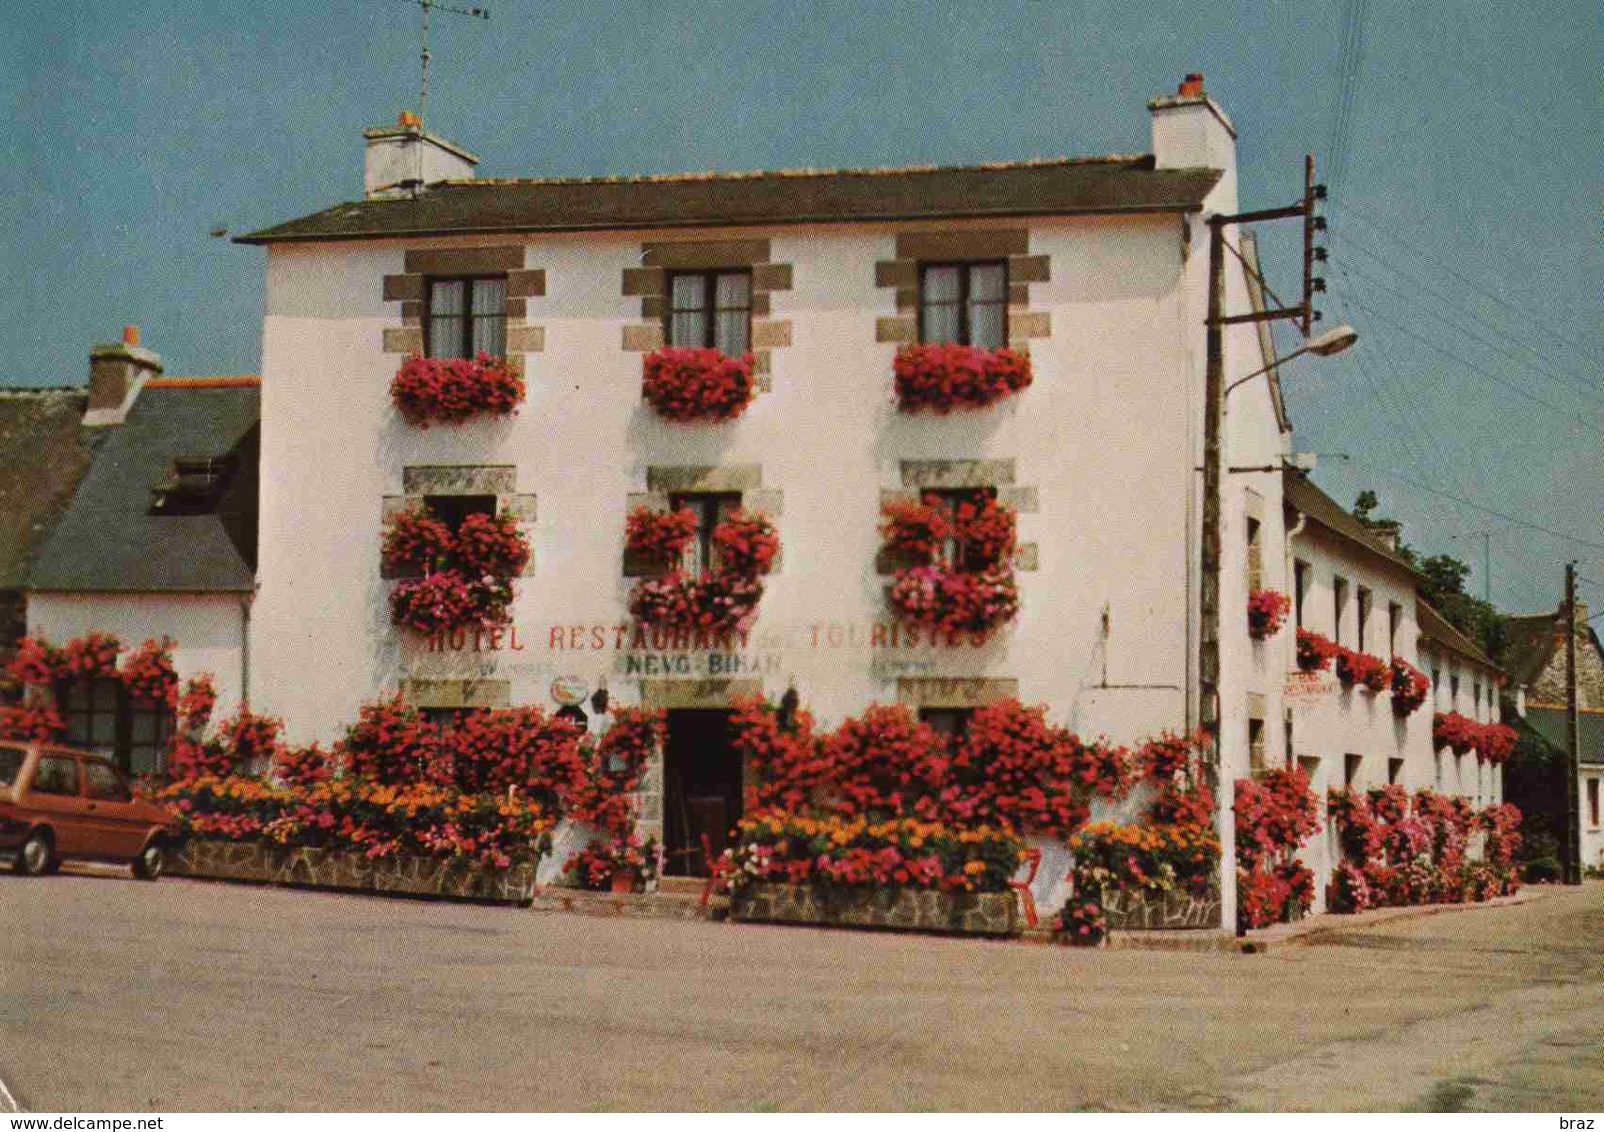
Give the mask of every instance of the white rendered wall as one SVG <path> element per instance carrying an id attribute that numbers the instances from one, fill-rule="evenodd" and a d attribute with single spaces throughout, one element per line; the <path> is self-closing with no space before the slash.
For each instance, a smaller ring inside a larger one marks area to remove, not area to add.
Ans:
<path id="1" fill-rule="evenodd" d="M 168 636 L 176 642 L 173 652 L 174 665 L 181 682 L 203 673 L 213 675 L 218 694 L 215 719 L 232 713 L 244 696 L 245 630 L 244 610 L 249 600 L 245 595 L 77 594 L 30 592 L 27 607 L 29 633 L 42 635 L 56 645 L 97 630 L 115 635 L 126 648 L 137 648 L 143 641 Z"/>
<path id="2" fill-rule="evenodd" d="M 773 351 L 773 386 L 735 423 L 678 427 L 659 420 L 639 398 L 641 355 L 620 349 L 622 326 L 639 321 L 639 301 L 620 295 L 621 270 L 638 265 L 644 233 L 547 238 L 529 242 L 525 266 L 546 271 L 546 297 L 529 299 L 529 321 L 545 327 L 545 351 L 525 355 L 528 399 L 514 420 L 417 430 L 391 412 L 387 388 L 400 359 L 379 349 L 397 308 L 381 300 L 381 276 L 402 271 L 402 242 L 271 248 L 264 339 L 261 567 L 253 689 L 263 709 L 285 716 L 291 739 L 332 738 L 359 704 L 409 676 L 492 675 L 513 680 L 513 701 L 546 703 L 553 676 L 606 677 L 615 697 L 635 698 L 612 628 L 625 623 L 629 581 L 619 574 L 627 494 L 644 490 L 648 465 L 761 464 L 764 488 L 783 490 L 783 571 L 770 579 L 750 650 L 771 696 L 793 681 L 825 724 L 895 696 L 897 675 L 1016 677 L 1024 700 L 1042 702 L 1083 733 L 1130 740 L 1186 723 L 1189 517 L 1188 385 L 1198 377 L 1176 218 L 1031 222 L 1030 254 L 1051 256 L 1051 282 L 1032 284 L 1030 309 L 1050 311 L 1053 336 L 1031 340 L 1035 385 L 992 409 L 937 418 L 899 415 L 891 398 L 892 345 L 875 343 L 875 318 L 895 313 L 893 291 L 874 286 L 874 262 L 894 257 L 896 226 L 847 226 L 713 235 L 769 235 L 773 261 L 793 264 L 793 289 L 772 294 L 772 318 L 791 320 L 793 345 Z M 881 578 L 874 573 L 880 490 L 899 488 L 901 459 L 1015 459 L 1018 484 L 1037 487 L 1040 512 L 1019 516 L 1020 541 L 1039 544 L 1040 570 L 1021 573 L 1020 620 L 983 647 L 872 649 L 869 627 L 886 619 Z M 398 494 L 407 464 L 516 464 L 519 491 L 538 495 L 534 577 L 522 579 L 515 613 L 520 649 L 435 654 L 390 626 L 378 566 L 381 496 Z"/>

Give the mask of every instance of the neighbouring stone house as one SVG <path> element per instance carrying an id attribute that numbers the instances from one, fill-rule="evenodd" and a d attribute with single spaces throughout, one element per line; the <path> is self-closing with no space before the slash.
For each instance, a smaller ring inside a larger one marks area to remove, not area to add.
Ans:
<path id="1" fill-rule="evenodd" d="M 127 646 L 168 635 L 177 643 L 172 656 L 181 679 L 209 672 L 226 709 L 245 698 L 257 536 L 258 380 L 254 377 L 162 377 L 160 359 L 129 333 L 122 344 L 95 347 L 86 423 L 99 431 L 91 461 L 63 504 L 57 523 L 33 553 L 25 578 L 27 630 L 58 644 L 94 631 L 112 633 Z M 109 754 L 135 774 L 159 769 L 172 722 L 168 708 L 132 700 L 120 681 L 107 678 L 63 688 L 59 703 L 70 743 Z"/>
<path id="2" fill-rule="evenodd" d="M 1043 703 L 1082 734 L 1129 741 L 1198 724 L 1200 482 L 1209 214 L 1237 210 L 1235 127 L 1212 98 L 1196 87 L 1151 101 L 1151 153 L 954 167 L 595 178 L 474 180 L 474 156 L 408 123 L 370 131 L 365 196 L 240 238 L 266 249 L 261 546 L 249 659 L 252 705 L 284 719 L 290 740 L 333 739 L 361 702 L 396 689 L 425 709 L 565 700 L 605 683 L 614 699 L 669 709 L 668 750 L 648 778 L 643 827 L 669 841 L 670 859 L 738 815 L 740 774 L 721 732 L 733 696 L 796 690 L 825 725 L 877 702 L 905 702 L 942 728 L 998 697 Z M 1002 631 L 938 638 L 901 629 L 888 608 L 880 506 L 934 492 L 947 501 L 987 496 L 1017 513 L 1019 615 Z M 701 532 L 736 503 L 771 515 L 784 547 L 750 632 L 724 642 L 638 629 L 627 604 L 637 571 L 624 552 L 625 517 L 636 507 L 694 509 Z M 450 517 L 480 511 L 516 517 L 534 546 L 505 631 L 422 636 L 392 625 L 379 548 L 385 516 L 420 507 Z M 1255 654 L 1245 636 L 1247 529 L 1256 524 L 1272 573 L 1281 559 L 1281 474 L 1233 474 L 1224 511 L 1220 693 L 1224 788 L 1248 771 L 1249 711 L 1260 710 L 1270 750 L 1283 746 L 1282 670 Z M 1028 348 L 1035 383 L 989 407 L 943 414 L 899 412 L 892 393 L 897 350 L 922 340 Z M 515 416 L 420 429 L 391 407 L 390 382 L 408 355 L 470 353 L 505 354 L 528 388 Z M 665 420 L 642 400 L 642 358 L 660 346 L 709 345 L 754 356 L 761 393 L 735 421 L 688 425 Z M 1226 426 L 1226 463 L 1278 462 L 1284 446 L 1272 381 L 1238 390 Z M 1226 380 L 1260 369 L 1254 328 L 1226 330 Z M 1247 282 L 1233 258 L 1225 271 L 1227 309 L 1249 309 Z"/>
<path id="3" fill-rule="evenodd" d="M 1553 820 L 1555 837 L 1563 835 L 1558 819 L 1563 816 L 1565 783 L 1562 773 L 1569 746 L 1567 719 L 1566 662 L 1567 618 L 1563 609 L 1552 612 L 1507 617 L 1508 640 L 1504 658 L 1516 696 L 1506 699 L 1505 714 L 1529 739 L 1542 745 L 1546 757 L 1535 767 L 1522 760 L 1513 771 L 1523 779 L 1517 785 L 1530 808 L 1545 810 Z M 1604 829 L 1601 825 L 1601 793 L 1604 789 L 1604 645 L 1589 622 L 1587 606 L 1578 601 L 1575 646 L 1579 732 L 1579 778 L 1577 789 L 1582 863 L 1592 867 L 1604 867 Z M 1546 772 L 1554 767 L 1560 770 L 1559 777 Z"/>

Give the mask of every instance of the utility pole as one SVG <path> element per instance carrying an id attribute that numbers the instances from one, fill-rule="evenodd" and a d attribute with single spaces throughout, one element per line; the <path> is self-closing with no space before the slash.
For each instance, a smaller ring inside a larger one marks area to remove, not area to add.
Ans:
<path id="1" fill-rule="evenodd" d="M 1576 565 L 1574 561 L 1566 565 L 1565 585 L 1566 665 L 1566 724 L 1567 742 L 1565 803 L 1566 807 L 1564 855 L 1564 879 L 1567 884 L 1578 885 L 1582 883 L 1580 840 L 1579 757 L 1579 726 L 1576 660 L 1577 608 L 1576 599 Z"/>

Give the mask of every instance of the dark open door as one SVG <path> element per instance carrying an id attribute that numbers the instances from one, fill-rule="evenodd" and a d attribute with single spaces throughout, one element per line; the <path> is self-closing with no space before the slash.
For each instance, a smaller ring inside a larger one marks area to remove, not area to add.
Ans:
<path id="1" fill-rule="evenodd" d="M 707 864 L 702 849 L 702 835 L 706 833 L 715 857 L 729 844 L 729 832 L 741 815 L 742 771 L 739 757 L 731 743 L 729 722 L 731 714 L 728 710 L 677 709 L 668 712 L 668 735 L 665 753 L 664 782 L 666 872 L 672 875 L 706 876 Z"/>

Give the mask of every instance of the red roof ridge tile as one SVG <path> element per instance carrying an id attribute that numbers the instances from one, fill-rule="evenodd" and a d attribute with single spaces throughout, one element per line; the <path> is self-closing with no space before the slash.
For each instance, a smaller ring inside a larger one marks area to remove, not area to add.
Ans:
<path id="1" fill-rule="evenodd" d="M 211 376 L 164 376 L 146 380 L 143 389 L 190 389 L 259 387 L 262 379 L 257 375 L 241 375 Z"/>

